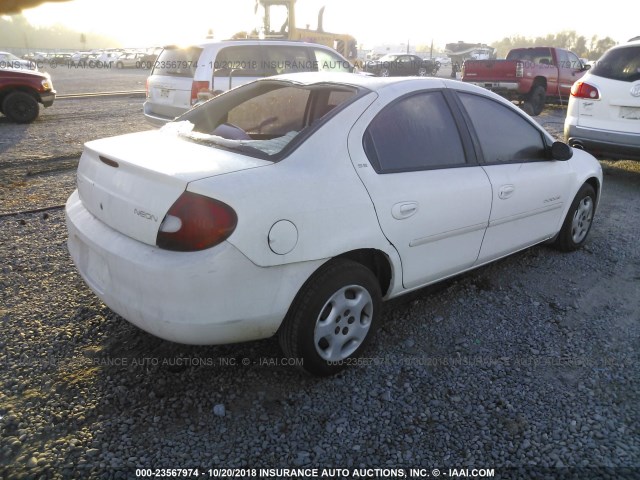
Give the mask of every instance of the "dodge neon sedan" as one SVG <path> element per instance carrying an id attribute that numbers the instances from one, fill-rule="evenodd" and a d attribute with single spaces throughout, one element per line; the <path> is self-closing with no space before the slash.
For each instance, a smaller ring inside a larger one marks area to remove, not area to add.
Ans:
<path id="1" fill-rule="evenodd" d="M 187 344 L 218 344 L 262 339 L 277 334 L 285 355 L 301 358 L 308 373 L 330 375 L 362 352 L 381 320 L 381 302 L 548 240 L 567 252 L 585 244 L 600 197 L 603 173 L 593 156 L 555 141 L 530 118 L 507 101 L 483 89 L 458 82 L 431 78 L 378 78 L 347 74 L 304 73 L 263 79 L 229 91 L 193 109 L 161 129 L 88 142 L 79 163 L 77 188 L 66 204 L 70 254 L 85 281 L 110 308 L 135 325 L 159 337 Z"/>

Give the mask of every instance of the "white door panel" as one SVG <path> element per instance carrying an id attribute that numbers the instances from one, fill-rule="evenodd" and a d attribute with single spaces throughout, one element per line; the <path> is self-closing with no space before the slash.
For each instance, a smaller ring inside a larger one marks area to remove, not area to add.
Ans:
<path id="1" fill-rule="evenodd" d="M 488 228 L 482 246 L 479 261 L 483 263 L 544 240 L 556 234 L 561 226 L 563 207 L 573 199 L 567 197 L 566 192 L 570 192 L 574 181 L 574 174 L 567 162 L 555 161 L 538 161 L 518 164 L 491 165 L 483 167 L 490 179 L 493 189 L 493 204 Z"/>
<path id="2" fill-rule="evenodd" d="M 410 289 L 436 280 L 469 268 L 476 262 L 488 220 L 491 206 L 491 188 L 485 172 L 479 167 L 470 167 L 387 174 L 379 174 L 369 167 L 361 167 L 356 169 L 372 199 L 383 233 L 398 251 L 402 261 L 404 287 Z M 355 165 L 368 161 L 361 149 L 352 151 L 352 159 Z"/>

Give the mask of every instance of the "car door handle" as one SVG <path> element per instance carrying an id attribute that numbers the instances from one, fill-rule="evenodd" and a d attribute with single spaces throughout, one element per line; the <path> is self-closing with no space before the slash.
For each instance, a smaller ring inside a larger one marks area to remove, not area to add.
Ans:
<path id="1" fill-rule="evenodd" d="M 507 199 L 512 196 L 515 191 L 515 189 L 514 185 L 510 184 L 508 185 L 504 185 L 499 189 L 499 193 L 498 195 L 500 199 Z"/>
<path id="2" fill-rule="evenodd" d="M 396 219 L 401 220 L 410 217 L 415 214 L 418 210 L 418 202 L 401 202 L 396 204 L 392 208 L 392 216 Z"/>

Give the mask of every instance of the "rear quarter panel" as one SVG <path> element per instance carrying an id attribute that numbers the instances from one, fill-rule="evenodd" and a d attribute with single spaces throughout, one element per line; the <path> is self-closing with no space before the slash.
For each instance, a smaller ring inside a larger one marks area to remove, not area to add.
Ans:
<path id="1" fill-rule="evenodd" d="M 232 206 L 238 215 L 238 225 L 228 241 L 235 246 L 255 264 L 263 267 L 330 258 L 358 248 L 373 248 L 381 250 L 389 256 L 395 256 L 395 251 L 381 232 L 373 205 L 350 160 L 347 148 L 347 135 L 352 125 L 365 108 L 374 100 L 375 94 L 371 93 L 353 103 L 322 126 L 290 155 L 279 162 L 262 168 L 203 179 L 189 184 L 188 191 L 211 196 Z M 273 225 L 280 220 L 288 220 L 297 228 L 297 243 L 291 252 L 283 255 L 274 253 L 269 246 L 269 232 Z"/>

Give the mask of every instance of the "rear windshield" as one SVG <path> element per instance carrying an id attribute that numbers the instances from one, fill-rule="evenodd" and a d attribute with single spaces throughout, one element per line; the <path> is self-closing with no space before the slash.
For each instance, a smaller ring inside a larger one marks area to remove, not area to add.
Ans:
<path id="1" fill-rule="evenodd" d="M 632 46 L 634 47 L 619 48 L 611 50 L 604 54 L 591 70 L 592 74 L 609 79 L 629 82 L 633 82 L 640 79 L 640 46 Z"/>
<path id="2" fill-rule="evenodd" d="M 197 67 L 202 48 L 198 47 L 179 48 L 175 47 L 166 47 L 160 54 L 155 62 L 152 75 L 162 75 L 184 77 L 189 77 L 193 78 Z"/>
<path id="3" fill-rule="evenodd" d="M 262 158 L 276 160 L 300 142 L 311 132 L 333 114 L 357 97 L 358 92 L 356 88 L 344 85 L 324 84 L 305 86 L 276 81 L 268 82 L 260 81 L 230 91 L 192 110 L 165 126 L 162 130 L 170 134 L 176 134 L 184 139 L 214 147 L 237 151 Z"/>
<path id="4" fill-rule="evenodd" d="M 506 58 L 508 60 L 517 60 L 528 61 L 537 64 L 543 63 L 544 64 L 553 64 L 550 48 L 545 47 L 536 48 L 516 49 L 509 52 Z"/>

